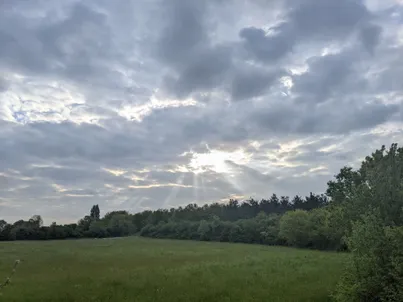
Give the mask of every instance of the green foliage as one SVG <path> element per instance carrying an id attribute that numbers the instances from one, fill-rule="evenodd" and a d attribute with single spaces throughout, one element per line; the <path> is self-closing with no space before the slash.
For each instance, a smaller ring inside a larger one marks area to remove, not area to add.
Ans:
<path id="1" fill-rule="evenodd" d="M 196 240 L 243 242 L 248 243 L 285 244 L 278 236 L 280 216 L 285 212 L 296 209 L 310 210 L 325 206 L 328 201 L 324 195 L 311 194 L 304 199 L 296 195 L 291 201 L 286 195 L 279 198 L 274 193 L 270 198 L 259 201 L 251 199 L 241 203 L 237 200 L 231 200 L 227 203 L 214 203 L 200 207 L 196 204 L 190 204 L 185 207 L 149 211 L 149 210 L 134 214 L 130 214 L 126 211 L 115 211 L 107 213 L 101 219 L 99 205 L 93 205 L 90 214 L 79 220 L 77 224 L 61 225 L 54 223 L 50 226 L 43 226 L 43 222 L 40 216 L 36 215 L 27 221 L 20 220 L 11 225 L 2 220 L 0 227 L 0 240 L 36 240 L 93 237 L 97 238 L 126 236 L 138 233 L 143 236 L 162 238 L 191 239 Z"/>
<path id="2" fill-rule="evenodd" d="M 332 204 L 339 204 L 333 209 L 340 224 L 344 226 L 348 247 L 351 252 L 351 261 L 342 280 L 339 284 L 335 294 L 335 300 L 340 301 L 403 301 L 403 228 L 403 148 L 397 148 L 397 144 L 392 144 L 388 151 L 383 147 L 365 158 L 360 168 L 356 171 L 345 168 L 336 177 L 336 181 L 329 183 L 328 195 L 332 198 Z"/>
<path id="3" fill-rule="evenodd" d="M 256 219 L 258 221 L 260 232 L 260 234 L 262 238 L 262 242 L 265 244 L 274 245 L 278 244 L 282 244 L 284 243 L 279 237 L 279 224 L 281 216 L 276 214 L 268 215 L 261 213 L 260 212 Z"/>
<path id="4" fill-rule="evenodd" d="M 93 218 L 92 217 L 87 215 L 88 216 L 86 216 L 78 221 L 78 225 L 79 229 L 83 232 L 88 231 L 93 220 Z"/>
<path id="5" fill-rule="evenodd" d="M 202 220 L 200 223 L 197 231 L 200 237 L 200 240 L 204 240 L 206 241 L 210 239 L 211 237 L 211 233 L 212 231 L 210 223 L 209 224 L 206 220 Z"/>
<path id="6" fill-rule="evenodd" d="M 86 233 L 87 237 L 98 238 L 103 238 L 108 237 L 108 234 L 103 221 L 98 221 L 94 220 L 90 225 L 89 229 Z"/>
<path id="7" fill-rule="evenodd" d="M 350 167 L 343 167 L 340 171 L 335 177 L 337 179 L 328 182 L 328 187 L 326 193 L 331 198 L 333 202 L 340 203 L 344 202 L 349 201 L 353 198 L 353 191 L 357 186 L 361 185 L 364 181 L 359 171 L 355 171 Z"/>
<path id="8" fill-rule="evenodd" d="M 309 243 L 310 237 L 309 230 L 310 232 L 309 212 L 302 210 L 294 210 L 286 213 L 281 217 L 279 227 L 279 236 L 286 241 L 286 243 L 292 246 L 301 247 L 307 247 Z"/>
<path id="9" fill-rule="evenodd" d="M 354 223 L 351 235 L 348 239 L 348 246 L 351 252 L 351 261 L 342 279 L 337 288 L 335 295 L 336 301 L 366 301 L 370 302 L 383 301 L 402 301 L 403 297 L 403 227 L 384 227 L 380 212 L 371 212 L 362 216 L 362 220 Z"/>
<path id="10" fill-rule="evenodd" d="M 313 247 L 319 249 L 328 249 L 336 243 L 330 241 L 330 237 L 331 230 L 329 226 L 330 211 L 326 208 L 320 208 L 316 209 L 309 213 L 309 232 L 308 230 L 309 238 L 309 244 Z"/>
<path id="11" fill-rule="evenodd" d="M 346 167 L 342 169 L 336 177 L 336 181 L 329 181 L 327 193 L 331 198 L 332 203 L 340 204 L 344 209 L 344 221 L 347 226 L 347 233 L 351 230 L 352 222 L 359 220 L 361 214 L 369 207 L 379 210 L 380 216 L 385 225 L 403 225 L 403 148 L 397 148 L 397 144 L 392 144 L 387 152 L 384 146 L 365 158 L 360 168 L 356 171 Z"/>
<path id="12" fill-rule="evenodd" d="M 98 205 L 94 205 L 91 209 L 90 213 L 90 217 L 94 220 L 99 220 L 100 218 L 100 210 Z"/>
<path id="13" fill-rule="evenodd" d="M 106 221 L 108 234 L 113 237 L 127 236 L 136 232 L 136 227 L 135 227 L 129 214 L 125 213 L 118 213 L 114 215 L 106 217 L 103 219 Z"/>
<path id="14" fill-rule="evenodd" d="M 262 212 L 254 218 L 250 219 L 242 219 L 235 221 L 222 221 L 216 215 L 207 220 L 203 220 L 199 222 L 185 221 L 175 221 L 171 220 L 167 222 L 160 222 L 158 225 L 148 224 L 140 230 L 140 236 L 159 238 L 186 239 L 206 241 L 237 242 L 249 243 L 272 244 L 272 245 L 280 243 L 278 237 L 279 227 L 278 227 L 280 216 L 274 214 L 269 216 Z"/>

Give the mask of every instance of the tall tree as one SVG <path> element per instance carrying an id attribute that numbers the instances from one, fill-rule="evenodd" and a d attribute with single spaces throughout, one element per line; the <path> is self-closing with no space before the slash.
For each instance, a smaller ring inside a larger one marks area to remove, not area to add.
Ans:
<path id="1" fill-rule="evenodd" d="M 95 220 L 99 220 L 100 218 L 100 210 L 98 205 L 94 205 L 91 209 L 90 213 L 90 217 Z"/>
<path id="2" fill-rule="evenodd" d="M 359 170 L 355 171 L 351 168 L 344 167 L 337 176 L 336 174 L 336 180 L 328 183 L 327 195 L 330 197 L 333 204 L 342 204 L 345 208 L 347 212 L 347 220 L 352 221 L 358 220 L 364 209 L 372 208 L 379 209 L 381 217 L 387 225 L 403 225 L 403 148 L 397 148 L 397 144 L 392 144 L 388 151 L 384 146 L 365 158 Z"/>
<path id="3" fill-rule="evenodd" d="M 29 223 L 34 227 L 37 228 L 39 228 L 43 226 L 43 221 L 40 215 L 34 215 L 29 219 Z"/>

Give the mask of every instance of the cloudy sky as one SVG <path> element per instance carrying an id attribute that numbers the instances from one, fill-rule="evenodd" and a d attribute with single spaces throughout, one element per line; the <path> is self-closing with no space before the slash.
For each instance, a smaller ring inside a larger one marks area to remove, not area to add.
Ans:
<path id="1" fill-rule="evenodd" d="M 403 140 L 403 0 L 216 0 L 197 1 L 185 0 L 139 0 L 127 1 L 91 0 L 12 0 L 0 2 L 0 218 L 12 221 L 39 213 L 47 223 L 75 221 L 86 214 L 94 203 L 99 203 L 102 213 L 118 209 L 137 211 L 224 200 L 230 198 L 267 197 L 274 192 L 281 196 L 324 192 L 327 182 L 344 164 L 356 165 L 375 148 Z"/>

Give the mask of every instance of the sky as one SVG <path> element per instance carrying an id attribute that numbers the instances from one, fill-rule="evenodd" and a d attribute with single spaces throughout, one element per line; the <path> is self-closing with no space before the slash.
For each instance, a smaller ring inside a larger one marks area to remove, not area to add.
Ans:
<path id="1" fill-rule="evenodd" d="M 137 211 L 175 207 L 192 203 L 224 202 L 231 198 L 243 199 L 268 197 L 273 193 L 291 196 L 325 192 L 327 182 L 345 165 L 358 166 L 364 157 L 383 145 L 403 142 L 403 0 L 204 0 L 136 0 L 128 1 L 90 0 L 16 0 L 0 2 L 0 218 L 11 222 L 37 214 L 42 216 L 46 224 L 56 221 L 62 223 L 74 222 L 88 213 L 93 204 L 99 204 L 102 214 L 115 210 Z"/>

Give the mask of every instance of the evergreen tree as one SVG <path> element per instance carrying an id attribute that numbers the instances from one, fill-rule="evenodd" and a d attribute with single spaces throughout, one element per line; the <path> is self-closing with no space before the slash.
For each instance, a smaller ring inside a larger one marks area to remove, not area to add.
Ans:
<path id="1" fill-rule="evenodd" d="M 94 205 L 91 209 L 90 213 L 90 217 L 95 220 L 99 220 L 100 218 L 100 210 L 98 205 Z"/>

